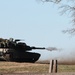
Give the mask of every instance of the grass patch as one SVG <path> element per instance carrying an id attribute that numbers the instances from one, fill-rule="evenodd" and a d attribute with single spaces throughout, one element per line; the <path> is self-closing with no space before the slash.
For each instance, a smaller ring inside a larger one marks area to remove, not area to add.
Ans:
<path id="1" fill-rule="evenodd" d="M 75 65 L 58 65 L 58 72 L 75 72 Z"/>

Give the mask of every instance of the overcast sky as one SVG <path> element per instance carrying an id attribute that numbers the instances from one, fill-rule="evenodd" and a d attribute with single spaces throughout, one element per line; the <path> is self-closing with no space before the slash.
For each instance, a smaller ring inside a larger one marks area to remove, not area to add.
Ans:
<path id="1" fill-rule="evenodd" d="M 38 2 L 35 0 L 0 0 L 0 37 L 5 38 L 9 38 L 14 37 L 12 38 L 17 38 L 25 40 L 25 41 L 28 45 L 35 46 L 41 46 L 39 47 L 43 46 L 47 47 L 49 46 L 63 48 L 74 48 L 75 44 L 75 37 L 72 37 L 72 36 L 68 34 L 64 34 L 63 35 L 62 30 L 64 30 L 70 27 L 71 26 L 70 19 L 71 17 L 66 14 L 61 16 L 60 13 L 61 10 L 56 7 L 56 5 L 50 3 L 46 3 Z"/>

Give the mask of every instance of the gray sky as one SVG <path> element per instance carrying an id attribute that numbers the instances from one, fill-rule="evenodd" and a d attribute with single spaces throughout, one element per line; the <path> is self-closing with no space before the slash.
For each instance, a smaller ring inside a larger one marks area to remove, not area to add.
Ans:
<path id="1" fill-rule="evenodd" d="M 50 47 L 48 46 L 63 48 L 74 48 L 75 44 L 75 37 L 72 37 L 68 34 L 64 34 L 63 35 L 62 30 L 69 28 L 71 26 L 70 19 L 71 17 L 66 14 L 62 16 L 60 14 L 60 8 L 59 10 L 57 6 L 56 8 L 56 5 L 50 3 L 46 3 L 38 2 L 35 0 L 0 0 L 0 37 L 4 38 L 8 38 L 12 37 L 15 38 L 24 39 L 27 44 L 33 46 L 41 46 Z"/>

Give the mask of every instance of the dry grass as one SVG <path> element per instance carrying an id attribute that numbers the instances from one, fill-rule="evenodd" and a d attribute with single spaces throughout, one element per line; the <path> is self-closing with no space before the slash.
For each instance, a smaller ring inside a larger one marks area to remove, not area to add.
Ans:
<path id="1" fill-rule="evenodd" d="M 28 72 L 33 73 L 48 73 L 49 68 L 49 64 L 45 64 L 33 63 L 24 63 L 10 62 L 0 62 L 0 73 L 30 73 Z M 58 65 L 58 72 L 75 72 L 75 65 Z"/>
<path id="2" fill-rule="evenodd" d="M 41 72 L 39 73 L 43 72 L 47 72 L 48 70 L 48 64 L 44 64 L 30 63 L 23 63 L 9 62 L 0 62 L 0 73 L 19 73 L 17 72 L 22 73 L 34 72 L 38 73 Z"/>
<path id="3" fill-rule="evenodd" d="M 58 72 L 75 72 L 75 65 L 58 65 Z"/>

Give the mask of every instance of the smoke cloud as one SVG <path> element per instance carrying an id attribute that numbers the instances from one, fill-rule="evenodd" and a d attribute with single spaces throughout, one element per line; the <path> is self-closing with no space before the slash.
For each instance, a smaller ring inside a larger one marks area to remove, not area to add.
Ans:
<path id="1" fill-rule="evenodd" d="M 50 51 L 59 50 L 63 50 L 55 47 L 49 47 L 47 48 L 46 49 L 46 50 Z"/>

